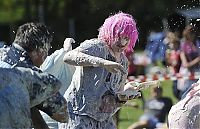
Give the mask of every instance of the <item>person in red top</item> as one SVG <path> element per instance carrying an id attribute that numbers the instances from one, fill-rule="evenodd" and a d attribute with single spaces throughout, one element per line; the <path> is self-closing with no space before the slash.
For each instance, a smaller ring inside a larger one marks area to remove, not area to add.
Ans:
<path id="1" fill-rule="evenodd" d="M 168 45 L 169 47 L 166 52 L 166 62 L 168 66 L 169 73 L 173 75 L 178 74 L 176 73 L 180 73 L 179 72 L 181 64 L 180 53 L 180 41 L 178 37 L 177 35 L 176 37 L 176 34 L 172 32 L 168 32 L 164 40 Z M 173 92 L 174 96 L 178 99 L 180 99 L 180 93 L 181 91 L 177 88 L 177 84 L 178 80 L 174 80 L 176 81 L 173 81 Z"/>
<path id="2" fill-rule="evenodd" d="M 181 42 L 181 48 L 180 46 L 181 53 L 180 55 L 182 63 L 181 67 L 182 69 L 187 71 L 186 74 L 190 73 L 199 72 L 200 72 L 200 55 L 199 48 L 197 44 L 198 44 L 198 37 L 197 28 L 195 26 L 189 25 L 184 29 L 183 34 L 183 42 Z M 195 80 L 185 80 L 184 83 L 181 88 L 182 88 L 182 94 L 186 94 L 191 85 L 197 81 L 197 79 Z M 180 72 L 182 72 L 181 70 Z"/>

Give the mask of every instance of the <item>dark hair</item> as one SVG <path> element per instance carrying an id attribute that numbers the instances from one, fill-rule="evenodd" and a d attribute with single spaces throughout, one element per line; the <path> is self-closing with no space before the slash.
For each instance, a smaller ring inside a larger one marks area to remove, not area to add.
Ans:
<path id="1" fill-rule="evenodd" d="M 30 52 L 34 50 L 37 50 L 38 48 L 42 48 L 48 45 L 50 46 L 50 44 L 53 38 L 53 36 L 48 27 L 45 25 L 41 23 L 28 23 L 21 25 L 18 29 L 16 35 L 14 42 L 14 43 L 18 44 L 28 52 Z"/>
<path id="2" fill-rule="evenodd" d="M 192 25 L 187 25 L 184 30 L 183 32 L 183 36 L 186 40 L 191 41 L 194 43 L 197 37 L 197 27 L 196 27 Z"/>

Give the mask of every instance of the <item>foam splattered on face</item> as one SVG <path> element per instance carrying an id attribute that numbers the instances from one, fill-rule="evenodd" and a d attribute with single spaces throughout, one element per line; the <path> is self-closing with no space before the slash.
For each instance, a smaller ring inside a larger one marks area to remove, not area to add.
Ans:
<path id="1" fill-rule="evenodd" d="M 130 40 L 129 38 L 125 37 L 121 38 L 119 38 L 116 42 L 111 45 L 111 49 L 115 52 L 122 52 L 128 47 Z"/>
<path id="2" fill-rule="evenodd" d="M 117 46 L 123 48 L 121 47 L 126 47 L 130 41 L 131 40 L 127 37 L 123 38 L 120 38 L 116 43 Z"/>

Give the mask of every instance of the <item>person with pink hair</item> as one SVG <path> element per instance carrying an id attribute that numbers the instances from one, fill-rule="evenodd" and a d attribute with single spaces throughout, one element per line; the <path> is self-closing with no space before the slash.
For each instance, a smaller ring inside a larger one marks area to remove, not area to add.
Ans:
<path id="1" fill-rule="evenodd" d="M 121 12 L 120 12 L 107 18 L 104 23 L 100 28 L 98 38 L 87 40 L 80 44 L 80 46 L 66 53 L 64 57 L 64 61 L 69 64 L 77 67 L 73 76 L 71 84 L 63 96 L 67 99 L 69 118 L 68 123 L 59 124 L 59 128 L 68 129 L 116 129 L 116 126 L 112 119 L 112 115 L 116 113 L 120 108 L 127 100 L 132 99 L 138 96 L 139 92 L 134 92 L 134 88 L 129 85 L 125 84 L 127 78 L 128 70 L 128 61 L 125 55 L 125 51 L 132 51 L 138 38 L 138 33 L 135 21 L 131 15 Z M 131 93 L 126 91 L 132 91 Z"/>

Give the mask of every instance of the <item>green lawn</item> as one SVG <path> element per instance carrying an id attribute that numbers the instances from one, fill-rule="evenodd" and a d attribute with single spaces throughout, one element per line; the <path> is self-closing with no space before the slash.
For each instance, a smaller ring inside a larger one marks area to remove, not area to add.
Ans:
<path id="1" fill-rule="evenodd" d="M 118 129 L 127 129 L 128 126 L 137 121 L 139 117 L 143 112 L 142 108 L 142 104 L 141 100 L 137 99 L 138 100 L 133 100 L 133 102 L 135 102 L 139 104 L 139 108 L 136 109 L 136 108 L 124 106 L 120 111 L 120 118 L 119 122 Z M 177 101 L 175 97 L 173 96 L 172 89 L 172 81 L 165 81 L 161 82 L 161 85 L 163 89 L 163 96 L 167 96 L 171 98 L 172 98 L 173 102 L 174 103 L 178 102 Z M 150 89 L 145 89 L 143 92 L 144 98 L 148 98 L 152 97 L 150 95 Z"/>

